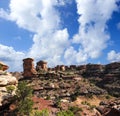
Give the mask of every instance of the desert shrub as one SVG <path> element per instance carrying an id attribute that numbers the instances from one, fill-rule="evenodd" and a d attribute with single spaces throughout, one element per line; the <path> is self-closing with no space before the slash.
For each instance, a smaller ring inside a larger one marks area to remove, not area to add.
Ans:
<path id="1" fill-rule="evenodd" d="M 32 116 L 49 116 L 49 111 L 46 109 L 40 111 L 39 110 L 35 110 L 31 115 Z"/>
<path id="2" fill-rule="evenodd" d="M 86 105 L 88 105 L 90 109 L 91 110 L 92 110 L 97 107 L 95 106 L 97 105 L 92 105 L 88 102 L 87 101 L 83 101 L 82 103 L 81 101 L 81 104 Z"/>
<path id="3" fill-rule="evenodd" d="M 110 95 L 106 95 L 105 97 L 106 99 L 110 99 L 112 97 Z"/>
<path id="4" fill-rule="evenodd" d="M 56 97 L 54 104 L 55 107 L 60 108 L 61 108 L 61 103 L 60 98 Z"/>
<path id="5" fill-rule="evenodd" d="M 16 113 L 23 116 L 25 115 L 29 115 L 32 111 L 33 107 L 33 101 L 31 100 L 32 92 L 32 88 L 29 86 L 28 85 L 24 80 L 22 83 L 21 81 L 18 85 L 17 91 L 16 92 L 16 96 L 15 96 L 17 108 L 16 109 Z"/>
<path id="6" fill-rule="evenodd" d="M 57 116 L 75 116 L 72 111 L 68 110 L 64 111 L 61 111 L 57 113 Z"/>
<path id="7" fill-rule="evenodd" d="M 67 108 L 75 114 L 79 111 L 81 111 L 82 113 L 83 109 L 76 106 L 70 106 L 72 107 Z"/>
<path id="8" fill-rule="evenodd" d="M 11 93 L 15 90 L 15 86 L 11 85 L 8 85 L 6 88 L 8 93 L 11 94 L 13 94 Z"/>
<path id="9" fill-rule="evenodd" d="M 86 93 L 86 97 L 91 98 L 93 98 L 93 94 L 92 93 L 88 93 L 87 95 Z"/>
<path id="10" fill-rule="evenodd" d="M 46 98 L 46 100 L 50 100 L 52 98 L 48 95 Z"/>
<path id="11" fill-rule="evenodd" d="M 92 109 L 96 108 L 96 105 L 90 105 L 90 110 L 94 110 Z"/>
<path id="12" fill-rule="evenodd" d="M 81 104 L 91 106 L 89 105 L 91 104 L 86 101 L 82 101 Z"/>
<path id="13" fill-rule="evenodd" d="M 76 89 L 75 93 L 70 96 L 71 100 L 71 101 L 75 101 L 79 95 L 79 91 L 77 90 Z"/>
<path id="14" fill-rule="evenodd" d="M 31 112 L 32 112 L 33 107 L 32 109 L 33 103 L 33 101 L 29 98 L 25 99 L 24 98 L 24 102 L 23 100 L 18 103 L 18 109 L 17 107 L 18 111 L 18 114 L 23 115 L 29 115 L 30 113 Z"/>

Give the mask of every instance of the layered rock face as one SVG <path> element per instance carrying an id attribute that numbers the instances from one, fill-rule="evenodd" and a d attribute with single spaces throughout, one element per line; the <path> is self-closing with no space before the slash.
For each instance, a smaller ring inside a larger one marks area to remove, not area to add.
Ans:
<path id="1" fill-rule="evenodd" d="M 120 62 L 116 62 L 109 64 L 105 66 L 104 75 L 102 76 L 102 80 L 101 81 L 97 83 L 97 85 L 107 90 L 110 94 L 115 96 L 120 97 Z"/>
<path id="2" fill-rule="evenodd" d="M 15 92 L 17 85 L 18 82 L 16 78 L 9 73 L 4 71 L 0 70 L 0 105 L 1 107 L 4 103 L 4 100 L 7 100 L 15 94 Z M 8 87 L 12 89 L 7 90 Z"/>
<path id="3" fill-rule="evenodd" d="M 33 61 L 35 61 L 31 58 L 25 58 L 27 59 L 23 59 L 23 70 L 24 68 L 23 75 L 25 77 L 34 77 L 37 73 L 34 67 Z"/>
<path id="4" fill-rule="evenodd" d="M 108 74 L 115 75 L 116 76 L 120 76 L 120 62 L 116 62 L 106 65 L 105 69 L 105 73 Z"/>
<path id="5" fill-rule="evenodd" d="M 103 116 L 120 116 L 120 98 L 117 99 L 113 101 L 111 101 L 104 103 L 106 102 L 102 102 L 101 101 L 100 106 L 97 107 L 97 109 L 101 114 Z"/>
<path id="6" fill-rule="evenodd" d="M 86 76 L 93 77 L 100 77 L 104 72 L 104 66 L 99 64 L 89 64 L 85 66 L 87 67 L 86 68 L 85 72 Z"/>
<path id="7" fill-rule="evenodd" d="M 47 66 L 47 62 L 43 61 L 40 61 L 38 62 L 37 63 L 36 69 L 37 71 L 42 70 L 47 71 L 48 70 Z"/>

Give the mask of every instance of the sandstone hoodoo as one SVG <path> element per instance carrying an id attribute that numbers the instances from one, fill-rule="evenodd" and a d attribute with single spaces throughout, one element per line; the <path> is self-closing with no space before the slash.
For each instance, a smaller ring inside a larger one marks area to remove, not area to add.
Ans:
<path id="1" fill-rule="evenodd" d="M 58 65 L 53 69 L 56 71 L 65 71 L 66 69 L 64 65 Z"/>
<path id="2" fill-rule="evenodd" d="M 17 88 L 17 80 L 18 78 L 19 82 L 24 81 L 33 89 L 33 93 L 32 91 L 33 96 L 32 98 L 34 103 L 33 110 L 39 112 L 41 110 L 45 110 L 42 108 L 47 108 L 49 112 L 49 116 L 59 116 L 56 114 L 60 111 L 64 111 L 69 110 L 74 114 L 74 116 L 82 115 L 81 116 L 85 115 L 90 116 L 120 116 L 120 96 L 119 92 L 120 88 L 120 62 L 111 63 L 106 65 L 96 64 L 74 65 L 67 66 L 63 65 L 57 65 L 56 67 L 50 68 L 47 67 L 47 62 L 41 60 L 41 61 L 37 62 L 36 66 L 36 70 L 33 63 L 34 59 L 30 58 L 25 58 L 27 59 L 23 59 L 23 71 L 25 71 L 20 73 L 18 72 L 11 72 L 11 74 L 5 71 L 6 70 L 5 66 L 9 67 L 3 63 L 1 63 L 0 72 L 0 116 L 4 116 L 5 113 L 6 115 L 6 109 L 8 114 L 8 115 L 5 116 L 10 116 L 9 113 L 14 113 L 15 108 L 14 108 L 16 103 L 12 103 L 14 98 L 14 96 L 16 92 L 16 96 L 18 91 L 15 92 L 15 90 L 19 90 Z M 2 112 L 4 114 L 1 114 L 1 110 Z M 18 87 L 19 89 L 19 84 L 18 83 Z"/>
<path id="3" fill-rule="evenodd" d="M 65 71 L 65 66 L 63 65 L 61 65 L 60 68 L 61 71 Z"/>
<path id="4" fill-rule="evenodd" d="M 47 66 L 47 62 L 40 60 L 42 61 L 37 62 L 36 70 L 39 71 L 37 70 L 42 70 L 47 71 L 48 70 Z"/>
<path id="5" fill-rule="evenodd" d="M 7 65 L 0 61 L 0 70 L 4 71 L 8 69 L 9 67 Z"/>
<path id="6" fill-rule="evenodd" d="M 23 59 L 23 70 L 24 68 L 23 76 L 26 77 L 34 77 L 37 73 L 34 67 L 33 61 L 35 61 L 31 58 L 25 58 L 27 59 Z"/>

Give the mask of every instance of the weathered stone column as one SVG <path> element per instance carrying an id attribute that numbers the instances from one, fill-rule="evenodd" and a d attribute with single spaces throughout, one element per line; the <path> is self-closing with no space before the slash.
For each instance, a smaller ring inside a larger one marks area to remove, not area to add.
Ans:
<path id="1" fill-rule="evenodd" d="M 37 73 L 34 67 L 33 61 L 35 60 L 31 58 L 25 58 L 27 59 L 23 59 L 23 76 L 26 77 L 34 77 Z"/>
<path id="2" fill-rule="evenodd" d="M 43 61 L 38 61 L 40 62 L 37 62 L 36 70 L 42 70 L 47 71 L 48 70 L 47 66 L 47 62 Z"/>

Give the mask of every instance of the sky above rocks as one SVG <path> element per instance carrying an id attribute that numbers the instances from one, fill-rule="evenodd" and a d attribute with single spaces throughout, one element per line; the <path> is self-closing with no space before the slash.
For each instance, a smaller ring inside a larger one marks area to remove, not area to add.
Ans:
<path id="1" fill-rule="evenodd" d="M 111 62 L 120 61 L 120 46 L 119 48 L 120 42 L 120 0 L 0 0 L 0 61 L 4 62 L 10 66 L 10 71 L 22 71 L 22 59 L 29 57 L 35 58 L 35 62 L 40 60 L 44 60 L 48 62 L 48 66 L 52 67 L 61 64 L 69 65 L 72 64 L 81 65 L 79 64 L 95 63 L 99 63 L 106 64 Z"/>

